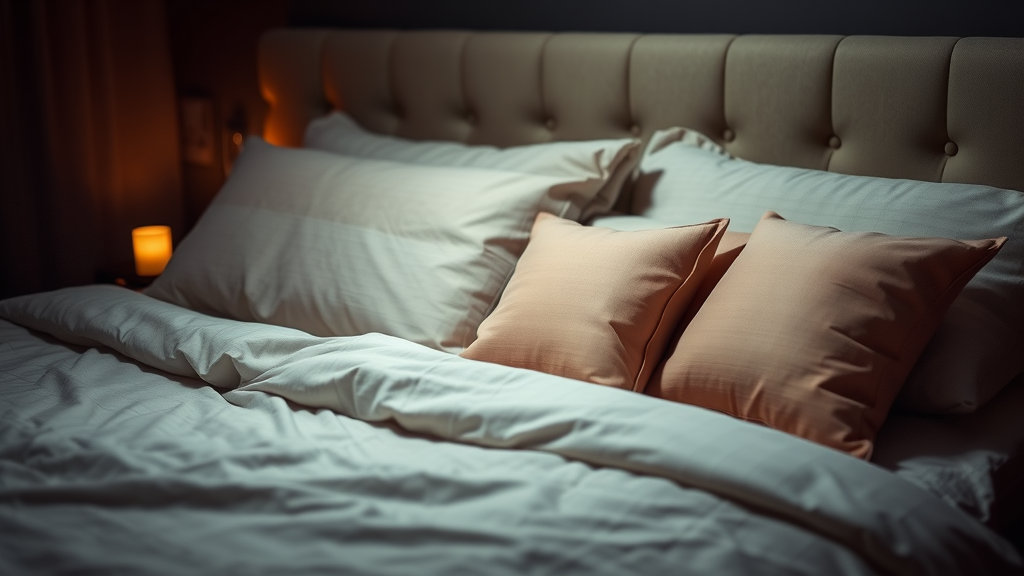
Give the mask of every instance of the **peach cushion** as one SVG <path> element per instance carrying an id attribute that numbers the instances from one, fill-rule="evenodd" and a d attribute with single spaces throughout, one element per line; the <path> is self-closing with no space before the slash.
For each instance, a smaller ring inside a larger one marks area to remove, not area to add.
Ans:
<path id="1" fill-rule="evenodd" d="M 681 333 L 693 318 L 743 249 L 750 236 L 748 233 L 726 231 L 717 247 L 715 255 L 704 277 L 695 293 L 680 322 L 676 332 Z"/>
<path id="2" fill-rule="evenodd" d="M 661 358 L 680 318 L 710 265 L 729 220 L 723 219 L 691 226 L 629 232 L 580 225 L 542 212 L 535 220 L 529 242 L 495 311 L 478 327 L 478 338 L 461 355 L 467 358 L 526 368 L 609 386 L 641 391 Z"/>
<path id="3" fill-rule="evenodd" d="M 949 306 L 966 283 L 998 252 L 1006 238 L 970 241 L 889 236 L 877 233 L 845 233 L 836 229 L 788 222 L 770 211 L 758 223 L 747 244 L 673 346 L 651 380 L 646 393 L 662 398 L 698 405 L 776 428 L 863 458 L 870 457 L 875 436 L 906 377 Z"/>

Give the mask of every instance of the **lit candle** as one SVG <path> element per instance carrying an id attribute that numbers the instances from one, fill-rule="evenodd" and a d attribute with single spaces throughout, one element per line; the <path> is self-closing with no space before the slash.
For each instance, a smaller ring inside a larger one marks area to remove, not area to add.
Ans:
<path id="1" fill-rule="evenodd" d="M 140 276 L 156 276 L 162 273 L 171 257 L 172 252 L 171 227 L 158 225 L 156 226 L 146 226 L 133 229 L 132 234 L 136 273 Z"/>

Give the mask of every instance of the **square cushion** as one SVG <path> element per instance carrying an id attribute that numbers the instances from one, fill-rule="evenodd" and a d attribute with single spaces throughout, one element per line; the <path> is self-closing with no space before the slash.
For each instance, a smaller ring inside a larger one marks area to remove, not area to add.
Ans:
<path id="1" fill-rule="evenodd" d="M 656 397 L 698 405 L 782 430 L 865 459 L 870 456 L 875 436 L 907 376 L 952 301 L 977 271 L 996 255 L 1006 239 L 964 240 L 898 237 L 787 222 L 772 211 L 761 219 L 745 246 L 669 352 L 649 384 L 646 392 Z"/>
<path id="2" fill-rule="evenodd" d="M 768 209 L 807 224 L 836 227 L 845 231 L 873 231 L 892 235 L 957 239 L 1008 237 L 1008 243 L 967 285 L 956 298 L 910 374 L 897 402 L 902 409 L 928 413 L 962 413 L 975 411 L 1024 369 L 1024 193 L 970 184 L 924 182 L 846 175 L 812 170 L 758 164 L 734 158 L 705 137 L 688 129 L 677 128 L 655 133 L 642 160 L 632 208 L 634 213 L 672 226 L 722 217 L 731 218 L 730 231 L 749 233 Z"/>
<path id="3" fill-rule="evenodd" d="M 692 319 L 731 265 L 741 252 L 750 236 L 749 233 L 726 230 L 717 246 L 714 257 L 682 317 L 676 330 L 680 334 Z M 625 231 L 660 229 L 668 226 L 663 222 L 640 216 L 613 213 L 599 216 L 590 220 L 587 224 L 597 227 L 604 227 Z"/>
<path id="4" fill-rule="evenodd" d="M 542 212 L 536 218 L 528 245 L 495 311 L 479 326 L 478 339 L 461 354 L 468 358 L 535 370 L 629 390 L 643 389 L 713 258 L 728 221 L 720 220 L 692 226 L 629 232 L 584 226 Z"/>

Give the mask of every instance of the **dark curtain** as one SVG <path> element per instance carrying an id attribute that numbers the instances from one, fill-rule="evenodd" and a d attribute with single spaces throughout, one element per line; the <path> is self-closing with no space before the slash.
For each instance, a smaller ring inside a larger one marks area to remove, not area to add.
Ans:
<path id="1" fill-rule="evenodd" d="M 130 269 L 132 259 L 130 230 L 137 225 L 170 224 L 177 239 L 181 232 L 181 189 L 177 115 L 163 0 L 0 0 L 0 297 L 90 283 L 99 271 L 117 272 Z"/>

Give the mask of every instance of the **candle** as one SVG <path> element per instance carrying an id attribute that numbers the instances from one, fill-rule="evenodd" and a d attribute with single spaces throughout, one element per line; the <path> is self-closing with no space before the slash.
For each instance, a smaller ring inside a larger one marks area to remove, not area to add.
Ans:
<path id="1" fill-rule="evenodd" d="M 172 251 L 171 231 L 169 226 L 146 226 L 133 229 L 132 234 L 136 273 L 140 276 L 156 276 L 162 273 L 171 257 Z"/>

